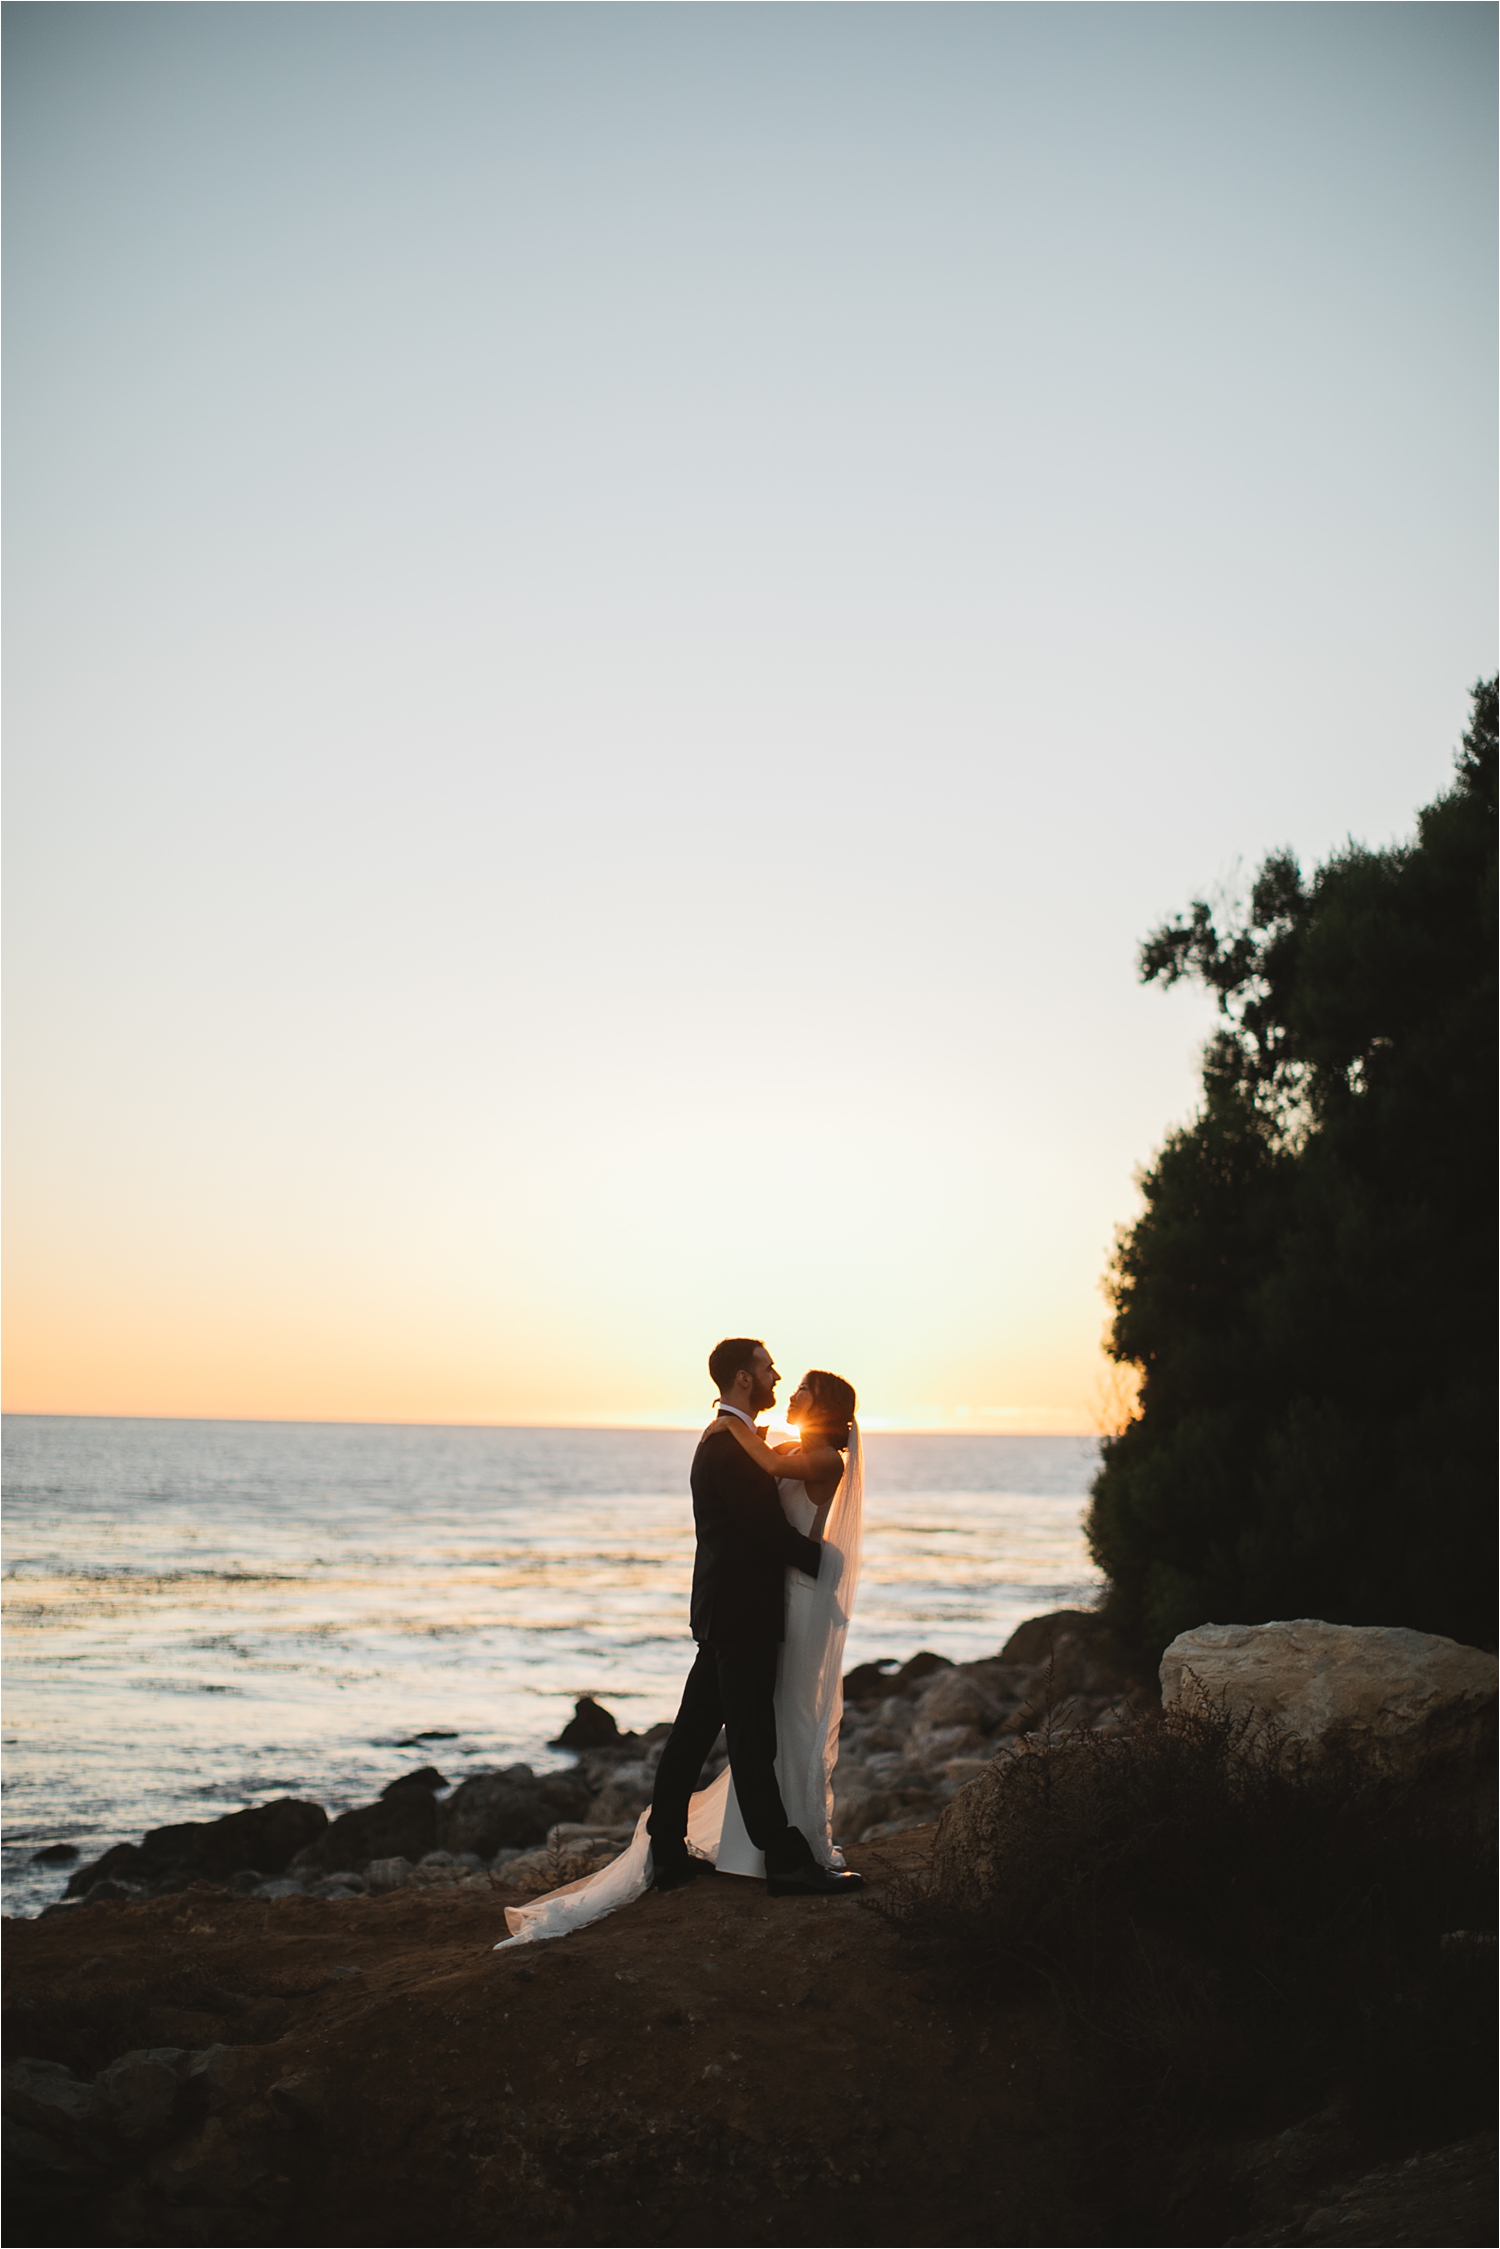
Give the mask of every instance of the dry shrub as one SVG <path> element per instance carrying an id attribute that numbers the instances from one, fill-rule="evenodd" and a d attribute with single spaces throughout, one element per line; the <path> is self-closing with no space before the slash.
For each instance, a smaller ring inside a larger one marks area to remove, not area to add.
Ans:
<path id="1" fill-rule="evenodd" d="M 1286 2120 L 1337 2091 L 1349 2095 L 1363 2122 L 1395 2142 L 1454 2138 L 1487 2122 L 1494 2102 L 1493 1950 L 1439 1945 L 1444 1932 L 1493 1926 L 1494 1812 L 1449 1779 L 1395 1789 L 1332 1757 L 1310 1762 L 1295 1744 L 1220 1711 L 1171 1709 L 1116 1734 L 1043 1734 L 974 1783 L 943 1821 L 929 1874 L 892 1908 L 942 1979 L 984 2005 L 1036 1990 L 1050 1992 L 1068 2028 L 1083 2095 L 1106 2101 L 1119 2130 L 1135 2139 L 1153 2124 L 1169 2133 Z"/>

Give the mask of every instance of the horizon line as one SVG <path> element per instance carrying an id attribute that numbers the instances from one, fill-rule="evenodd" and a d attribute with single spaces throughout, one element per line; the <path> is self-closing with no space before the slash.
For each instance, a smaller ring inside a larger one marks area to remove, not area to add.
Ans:
<path id="1" fill-rule="evenodd" d="M 160 1421 L 212 1425 L 464 1429 L 571 1430 L 626 1434 L 682 1434 L 703 1426 L 709 1413 L 670 1412 L 637 1419 L 578 1417 L 556 1420 L 442 1420 L 408 1416 L 389 1419 L 333 1415 L 213 1414 L 88 1411 L 0 1406 L 0 1418 Z M 866 1433 L 1100 1437 L 1100 1429 L 1072 1408 L 971 1409 L 962 1413 L 859 1417 Z M 1026 1426 L 1048 1418 L 1052 1426 Z M 782 1428 L 772 1416 L 767 1427 Z"/>

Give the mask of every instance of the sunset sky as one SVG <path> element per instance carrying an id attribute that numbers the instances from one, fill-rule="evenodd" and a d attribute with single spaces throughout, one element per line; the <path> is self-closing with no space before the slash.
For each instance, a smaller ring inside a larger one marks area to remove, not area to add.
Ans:
<path id="1" fill-rule="evenodd" d="M 1477 5 L 128 5 L 8 7 L 8 1408 L 19 1411 L 435 1421 L 676 1421 L 704 1409 L 707 1347 L 726 1331 L 763 1335 L 789 1376 L 814 1362 L 848 1375 L 871 1419 L 935 1427 L 1091 1428 L 1100 1404 L 1101 1275 L 1140 1166 L 1193 1103 L 1206 1002 L 1137 986 L 1138 940 L 1197 893 L 1245 880 L 1266 850 L 1389 841 L 1446 782 L 1474 677 L 1494 664 L 1494 11 Z"/>

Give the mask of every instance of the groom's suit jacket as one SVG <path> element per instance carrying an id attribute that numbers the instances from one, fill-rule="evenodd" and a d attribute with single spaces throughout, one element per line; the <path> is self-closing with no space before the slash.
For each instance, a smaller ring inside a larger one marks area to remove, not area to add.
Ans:
<path id="1" fill-rule="evenodd" d="M 756 1466 L 729 1431 L 715 1429 L 702 1440 L 693 1461 L 691 1480 L 697 1541 L 691 1608 L 691 1635 L 700 1642 L 779 1641 L 784 1637 L 784 1571 L 792 1566 L 815 1578 L 822 1555 L 819 1544 L 794 1530 L 781 1509 L 776 1478 Z"/>

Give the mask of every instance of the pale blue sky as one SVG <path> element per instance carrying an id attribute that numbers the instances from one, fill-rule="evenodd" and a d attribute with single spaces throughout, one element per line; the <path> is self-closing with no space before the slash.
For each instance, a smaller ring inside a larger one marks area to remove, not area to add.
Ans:
<path id="1" fill-rule="evenodd" d="M 1473 678 L 1494 663 L 1494 10 L 1470 5 L 10 6 L 7 21 L 11 1404 L 36 1408 L 539 1420 L 694 1410 L 715 1335 L 749 1327 L 782 1356 L 837 1366 L 892 1417 L 1000 1406 L 1088 1416 L 1111 1230 L 1134 1210 L 1133 1170 L 1191 1105 L 1203 1002 L 1137 989 L 1134 949 L 1149 927 L 1272 848 L 1391 838 L 1445 782 Z"/>

